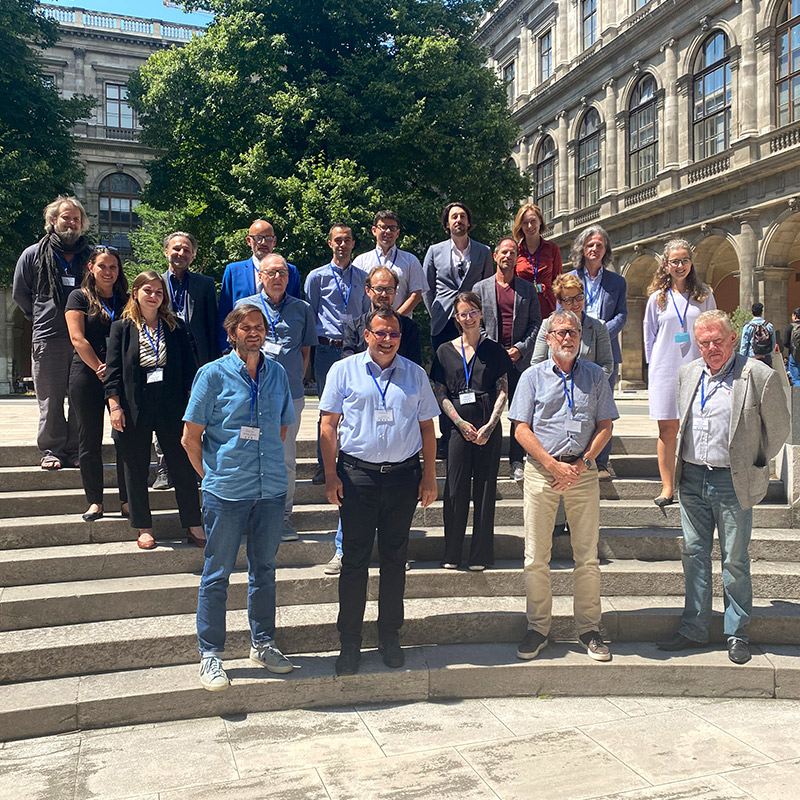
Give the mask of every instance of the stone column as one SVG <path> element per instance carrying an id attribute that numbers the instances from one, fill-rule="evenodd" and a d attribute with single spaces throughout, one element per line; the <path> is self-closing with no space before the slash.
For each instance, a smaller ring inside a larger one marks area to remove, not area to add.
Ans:
<path id="1" fill-rule="evenodd" d="M 737 95 L 740 112 L 740 137 L 758 134 L 757 113 L 757 84 L 756 61 L 756 0 L 741 0 L 741 12 L 740 16 L 741 34 L 741 56 L 739 74 L 739 82 Z"/>
<path id="2" fill-rule="evenodd" d="M 557 113 L 558 126 L 557 135 L 557 181 L 556 204 L 556 217 L 567 213 L 570 207 L 569 194 L 569 170 L 570 158 L 568 152 L 568 126 L 566 109 Z"/>
<path id="3" fill-rule="evenodd" d="M 568 63 L 570 58 L 569 35 L 569 21 L 568 4 L 563 2 L 558 4 L 558 10 L 556 27 L 557 37 L 557 43 L 554 42 L 556 49 L 554 61 L 554 69 Z"/>
<path id="4" fill-rule="evenodd" d="M 747 311 L 756 299 L 754 275 L 757 260 L 760 223 L 758 214 L 748 211 L 732 215 L 734 219 L 740 226 L 740 232 L 735 237 L 739 257 L 740 285 L 740 306 Z"/>
<path id="5" fill-rule="evenodd" d="M 788 282 L 796 270 L 787 266 L 759 266 L 754 271 L 754 279 L 758 301 L 764 305 L 764 317 L 776 327 L 776 332 L 784 328 L 790 316 L 790 311 L 788 301 Z"/>
<path id="6" fill-rule="evenodd" d="M 531 149 L 525 136 L 523 136 L 517 141 L 519 156 L 519 168 L 521 172 L 525 173 L 529 166 L 530 152 Z"/>
<path id="7" fill-rule="evenodd" d="M 678 115 L 677 70 L 677 57 L 675 39 L 669 39 L 661 46 L 661 50 L 664 54 L 664 111 L 663 118 L 658 119 L 660 135 L 660 145 L 663 155 L 663 169 L 674 169 L 679 166 L 678 151 L 679 124 Z"/>
<path id="8" fill-rule="evenodd" d="M 615 156 L 617 164 L 616 172 L 617 178 L 617 191 L 621 193 L 627 191 L 630 187 L 630 178 L 628 166 L 628 146 L 627 129 L 629 117 L 627 110 L 623 109 L 617 113 L 615 122 L 617 134 L 616 136 L 617 146 L 617 150 Z"/>
<path id="9" fill-rule="evenodd" d="M 775 40 L 775 26 L 770 26 L 756 34 L 756 88 L 757 116 L 756 123 L 759 132 L 767 132 L 775 129 L 777 122 L 773 117 L 773 105 L 775 101 L 775 93 L 774 88 L 775 72 L 772 62 L 772 52 Z"/>
<path id="10" fill-rule="evenodd" d="M 644 346 L 642 321 L 647 298 L 642 296 L 628 294 L 627 300 L 628 314 L 627 322 L 620 334 L 620 341 L 622 360 L 620 367 L 620 389 L 643 389 L 647 387 L 644 380 L 643 359 Z"/>
<path id="11" fill-rule="evenodd" d="M 677 152 L 678 167 L 689 163 L 694 159 L 690 148 L 692 119 L 689 99 L 692 87 L 693 76 L 687 74 L 679 77 L 676 82 L 677 113 L 673 116 L 677 121 L 675 125 L 675 131 L 672 138 Z"/>
<path id="12" fill-rule="evenodd" d="M 531 67 L 529 50 L 530 48 L 530 33 L 525 24 L 525 18 L 521 14 L 518 18 L 519 28 L 519 61 L 517 75 L 518 97 L 528 94 L 530 86 L 534 84 L 533 76 L 531 74 Z"/>
<path id="13" fill-rule="evenodd" d="M 605 120 L 605 153 L 601 153 L 601 166 L 605 174 L 605 180 L 600 185 L 604 184 L 604 191 L 601 191 L 601 195 L 616 194 L 618 190 L 617 154 L 617 127 L 616 123 L 617 109 L 617 94 L 614 78 L 606 81 L 603 85 L 605 92 L 604 112 Z"/>

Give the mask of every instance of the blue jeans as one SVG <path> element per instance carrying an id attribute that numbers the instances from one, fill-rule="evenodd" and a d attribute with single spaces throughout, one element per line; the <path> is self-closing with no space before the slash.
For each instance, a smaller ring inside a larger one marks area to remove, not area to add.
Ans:
<path id="1" fill-rule="evenodd" d="M 679 491 L 683 536 L 682 560 L 685 579 L 685 605 L 679 633 L 694 641 L 706 643 L 712 616 L 712 576 L 711 553 L 715 525 L 718 531 L 721 553 L 724 600 L 724 634 L 748 640 L 746 629 L 752 613 L 752 588 L 748 548 L 752 529 L 752 509 L 742 510 L 735 493 L 730 470 L 713 469 L 684 462 Z"/>
<path id="2" fill-rule="evenodd" d="M 318 344 L 315 349 L 314 370 L 318 391 L 318 397 L 321 398 L 323 393 L 328 372 L 333 364 L 342 359 L 342 349 L 334 347 L 328 345 Z M 322 417 L 320 412 L 317 429 L 317 456 L 319 468 L 322 469 L 323 464 L 319 442 L 319 421 Z"/>
<path id="3" fill-rule="evenodd" d="M 791 380 L 792 385 L 796 386 L 800 386 L 800 366 L 794 361 L 793 356 L 790 355 L 788 361 L 788 370 Z"/>
<path id="4" fill-rule="evenodd" d="M 274 639 L 276 606 L 275 566 L 284 518 L 285 495 L 268 499 L 229 501 L 207 492 L 203 492 L 203 517 L 207 539 L 204 568 L 199 589 L 197 619 L 198 644 L 201 653 L 223 652 L 225 646 L 227 589 L 230 575 L 235 565 L 242 535 L 247 534 L 247 555 L 249 574 L 248 597 L 248 613 L 253 645 Z"/>

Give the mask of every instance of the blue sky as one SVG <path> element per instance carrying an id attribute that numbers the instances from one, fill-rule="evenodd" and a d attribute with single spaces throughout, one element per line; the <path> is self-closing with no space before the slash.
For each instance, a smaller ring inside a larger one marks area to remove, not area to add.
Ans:
<path id="1" fill-rule="evenodd" d="M 94 11 L 98 11 L 159 20 L 203 26 L 208 24 L 212 18 L 209 14 L 194 13 L 186 14 L 181 9 L 168 7 L 163 4 L 163 0 L 137 0 L 134 4 L 127 0 L 73 0 L 69 3 L 62 0 L 43 0 L 48 4 L 71 8 L 76 7 Z"/>

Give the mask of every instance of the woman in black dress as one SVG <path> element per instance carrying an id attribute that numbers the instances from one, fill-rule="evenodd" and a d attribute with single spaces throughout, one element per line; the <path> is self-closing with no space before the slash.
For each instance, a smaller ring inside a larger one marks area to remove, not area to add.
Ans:
<path id="1" fill-rule="evenodd" d="M 462 335 L 438 348 L 431 372 L 435 393 L 443 411 L 453 422 L 448 442 L 447 472 L 444 499 L 444 522 L 445 550 L 442 565 L 445 569 L 455 569 L 460 565 L 468 515 L 471 485 L 474 509 L 472 534 L 468 562 L 469 570 L 480 571 L 493 564 L 493 539 L 497 476 L 499 469 L 502 430 L 498 423 L 507 400 L 508 390 L 507 374 L 513 365 L 504 348 L 498 343 L 484 337 L 481 332 L 481 305 L 479 297 L 470 291 L 457 295 L 454 305 L 454 319 Z"/>
<path id="2" fill-rule="evenodd" d="M 98 245 L 91 252 L 82 286 L 70 293 L 65 308 L 66 321 L 71 341 L 75 349 L 69 376 L 69 404 L 77 419 L 79 443 L 78 457 L 83 487 L 89 507 L 82 517 L 88 522 L 103 518 L 103 476 L 102 443 L 105 406 L 104 383 L 107 343 L 112 322 L 120 316 L 128 298 L 128 287 L 117 249 Z M 122 516 L 128 516 L 127 496 L 121 459 L 117 455 L 117 475 Z"/>

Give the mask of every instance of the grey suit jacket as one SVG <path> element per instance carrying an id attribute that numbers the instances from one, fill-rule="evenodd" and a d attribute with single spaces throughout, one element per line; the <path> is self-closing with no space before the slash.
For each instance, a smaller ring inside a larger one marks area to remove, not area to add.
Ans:
<path id="1" fill-rule="evenodd" d="M 766 494 L 769 483 L 769 462 L 777 453 L 789 434 L 790 420 L 785 392 L 777 373 L 759 361 L 736 353 L 734 364 L 731 417 L 728 443 L 733 484 L 740 506 L 745 510 L 760 502 Z M 704 366 L 704 359 L 697 359 L 681 367 L 678 379 L 678 400 L 680 420 L 679 447 L 677 458 L 676 487 L 680 484 L 684 435 L 687 431 L 688 417 Z"/>
<path id="2" fill-rule="evenodd" d="M 609 379 L 614 369 L 614 362 L 609 334 L 605 322 L 586 315 L 583 321 L 579 354 L 580 359 L 594 363 L 602 368 Z M 550 318 L 547 318 L 542 324 L 537 337 L 531 363 L 536 364 L 546 360 L 550 355 L 550 349 L 545 338 L 551 327 Z"/>
<path id="3" fill-rule="evenodd" d="M 517 277 L 513 283 L 515 295 L 512 332 L 513 344 L 521 353 L 521 358 L 513 363 L 520 373 L 530 366 L 535 340 L 541 324 L 541 314 L 539 302 L 534 285 Z M 474 284 L 473 291 L 481 298 L 482 312 L 482 325 L 488 338 L 499 342 L 500 334 L 500 324 L 497 306 L 496 285 L 496 275 Z"/>
<path id="4" fill-rule="evenodd" d="M 477 282 L 493 275 L 494 267 L 490 249 L 485 245 L 470 239 L 470 266 L 463 278 L 459 277 L 458 273 L 451 261 L 451 239 L 430 246 L 425 256 L 423 266 L 429 290 L 423 293 L 423 299 L 431 317 L 431 335 L 435 336 L 441 332 L 452 315 L 454 299 L 459 292 L 472 291 Z"/>

